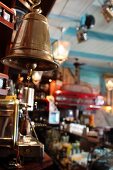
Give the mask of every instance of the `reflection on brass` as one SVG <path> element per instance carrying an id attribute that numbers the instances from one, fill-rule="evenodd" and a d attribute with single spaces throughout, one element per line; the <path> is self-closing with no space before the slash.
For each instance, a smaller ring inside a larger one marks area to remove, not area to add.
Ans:
<path id="1" fill-rule="evenodd" d="M 10 141 L 12 141 L 12 144 L 15 145 L 15 144 L 18 139 L 18 129 L 19 113 L 19 101 L 16 99 L 0 99 L 0 146 L 4 144 L 5 146 L 5 143 L 10 144 Z"/>
<path id="2" fill-rule="evenodd" d="M 55 62 L 51 53 L 50 38 L 48 25 L 47 20 L 47 18 L 41 14 L 40 15 L 36 9 L 31 12 L 25 15 L 23 19 L 23 21 L 20 26 L 15 37 L 15 39 L 11 49 L 9 55 L 5 57 L 2 59 L 2 63 L 9 66 L 17 69 L 26 70 L 33 69 L 33 66 L 36 65 L 36 68 L 33 70 L 42 71 L 47 71 L 55 69 L 58 67 L 58 64 Z"/>

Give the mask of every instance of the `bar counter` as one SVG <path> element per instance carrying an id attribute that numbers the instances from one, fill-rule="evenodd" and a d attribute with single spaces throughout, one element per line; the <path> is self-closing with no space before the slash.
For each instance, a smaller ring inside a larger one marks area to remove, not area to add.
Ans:
<path id="1" fill-rule="evenodd" d="M 44 170 L 42 169 L 47 168 L 53 164 L 53 160 L 52 162 L 51 156 L 50 158 L 45 152 L 44 156 L 44 160 L 43 158 L 42 162 L 38 163 L 36 162 L 32 162 L 22 165 L 24 166 L 20 169 L 25 170 Z"/>
<path id="2" fill-rule="evenodd" d="M 45 153 L 44 152 L 44 157 L 42 161 L 40 162 L 28 162 L 23 164 L 22 167 L 18 168 L 14 168 L 17 170 L 42 170 L 46 168 L 50 169 L 48 168 L 51 167 L 53 165 L 53 161 L 52 161 L 51 157 L 50 157 Z M 0 170 L 4 170 L 7 168 L 0 167 Z"/>

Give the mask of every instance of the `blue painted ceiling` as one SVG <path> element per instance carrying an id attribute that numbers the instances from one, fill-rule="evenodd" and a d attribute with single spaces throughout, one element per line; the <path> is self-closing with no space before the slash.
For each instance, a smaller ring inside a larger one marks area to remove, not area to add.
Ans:
<path id="1" fill-rule="evenodd" d="M 73 63 L 75 62 L 75 58 L 78 58 L 80 63 L 85 63 L 81 67 L 92 70 L 97 71 L 108 73 L 113 73 L 113 20 L 112 18 L 110 22 L 107 22 L 102 12 L 102 5 L 104 4 L 104 0 L 56 0 L 56 1 L 48 16 L 47 16 L 49 24 L 50 38 L 51 36 L 51 42 L 61 39 L 69 41 L 71 45 L 71 48 L 69 53 L 68 60 L 64 62 L 61 66 L 68 67 L 71 69 L 73 68 Z M 78 44 L 77 37 L 77 29 L 80 25 L 80 20 L 82 16 L 87 14 L 92 15 L 93 15 L 95 19 L 95 24 L 93 28 L 87 30 L 87 34 L 88 38 L 87 41 L 82 42 Z M 60 28 L 64 28 L 65 30 L 62 34 Z"/>

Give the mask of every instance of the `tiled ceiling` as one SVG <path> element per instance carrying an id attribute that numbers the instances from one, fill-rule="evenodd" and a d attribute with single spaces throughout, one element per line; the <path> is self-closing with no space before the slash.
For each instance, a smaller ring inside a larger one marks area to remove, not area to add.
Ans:
<path id="1" fill-rule="evenodd" d="M 48 17 L 49 26 L 51 41 L 53 42 L 54 40 L 61 39 L 61 32 L 59 28 L 65 28 L 65 30 L 62 35 L 62 39 L 67 40 L 71 43 L 71 48 L 69 54 L 69 59 L 62 64 L 62 66 L 72 68 L 75 61 L 76 60 L 73 59 L 78 58 L 80 62 L 86 64 L 82 67 L 90 67 L 96 69 L 104 70 L 106 72 L 113 72 L 113 19 L 108 23 L 105 19 L 102 13 L 102 5 L 104 4 L 104 0 L 56 0 L 56 1 L 52 9 L 47 17 Z M 91 29 L 89 29 L 87 33 L 88 37 L 88 40 L 80 43 L 78 43 L 76 35 L 77 31 L 77 28 L 80 24 L 80 18 L 86 14 L 93 15 L 95 18 L 95 26 Z"/>

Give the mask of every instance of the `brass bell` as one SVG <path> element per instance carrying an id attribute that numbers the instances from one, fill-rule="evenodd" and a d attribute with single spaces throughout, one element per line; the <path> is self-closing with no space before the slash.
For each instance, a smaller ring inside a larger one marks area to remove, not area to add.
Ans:
<path id="1" fill-rule="evenodd" d="M 38 71 L 47 71 L 55 69 L 58 67 L 58 64 L 55 62 L 51 53 L 50 38 L 47 20 L 47 18 L 41 14 L 39 14 L 38 9 L 34 9 L 33 11 L 29 13 L 24 15 L 23 20 L 17 32 L 15 37 L 14 42 L 11 49 L 9 53 L 6 57 L 2 58 L 1 62 L 4 64 L 17 69 L 23 70 L 27 70 L 32 69 Z"/>

